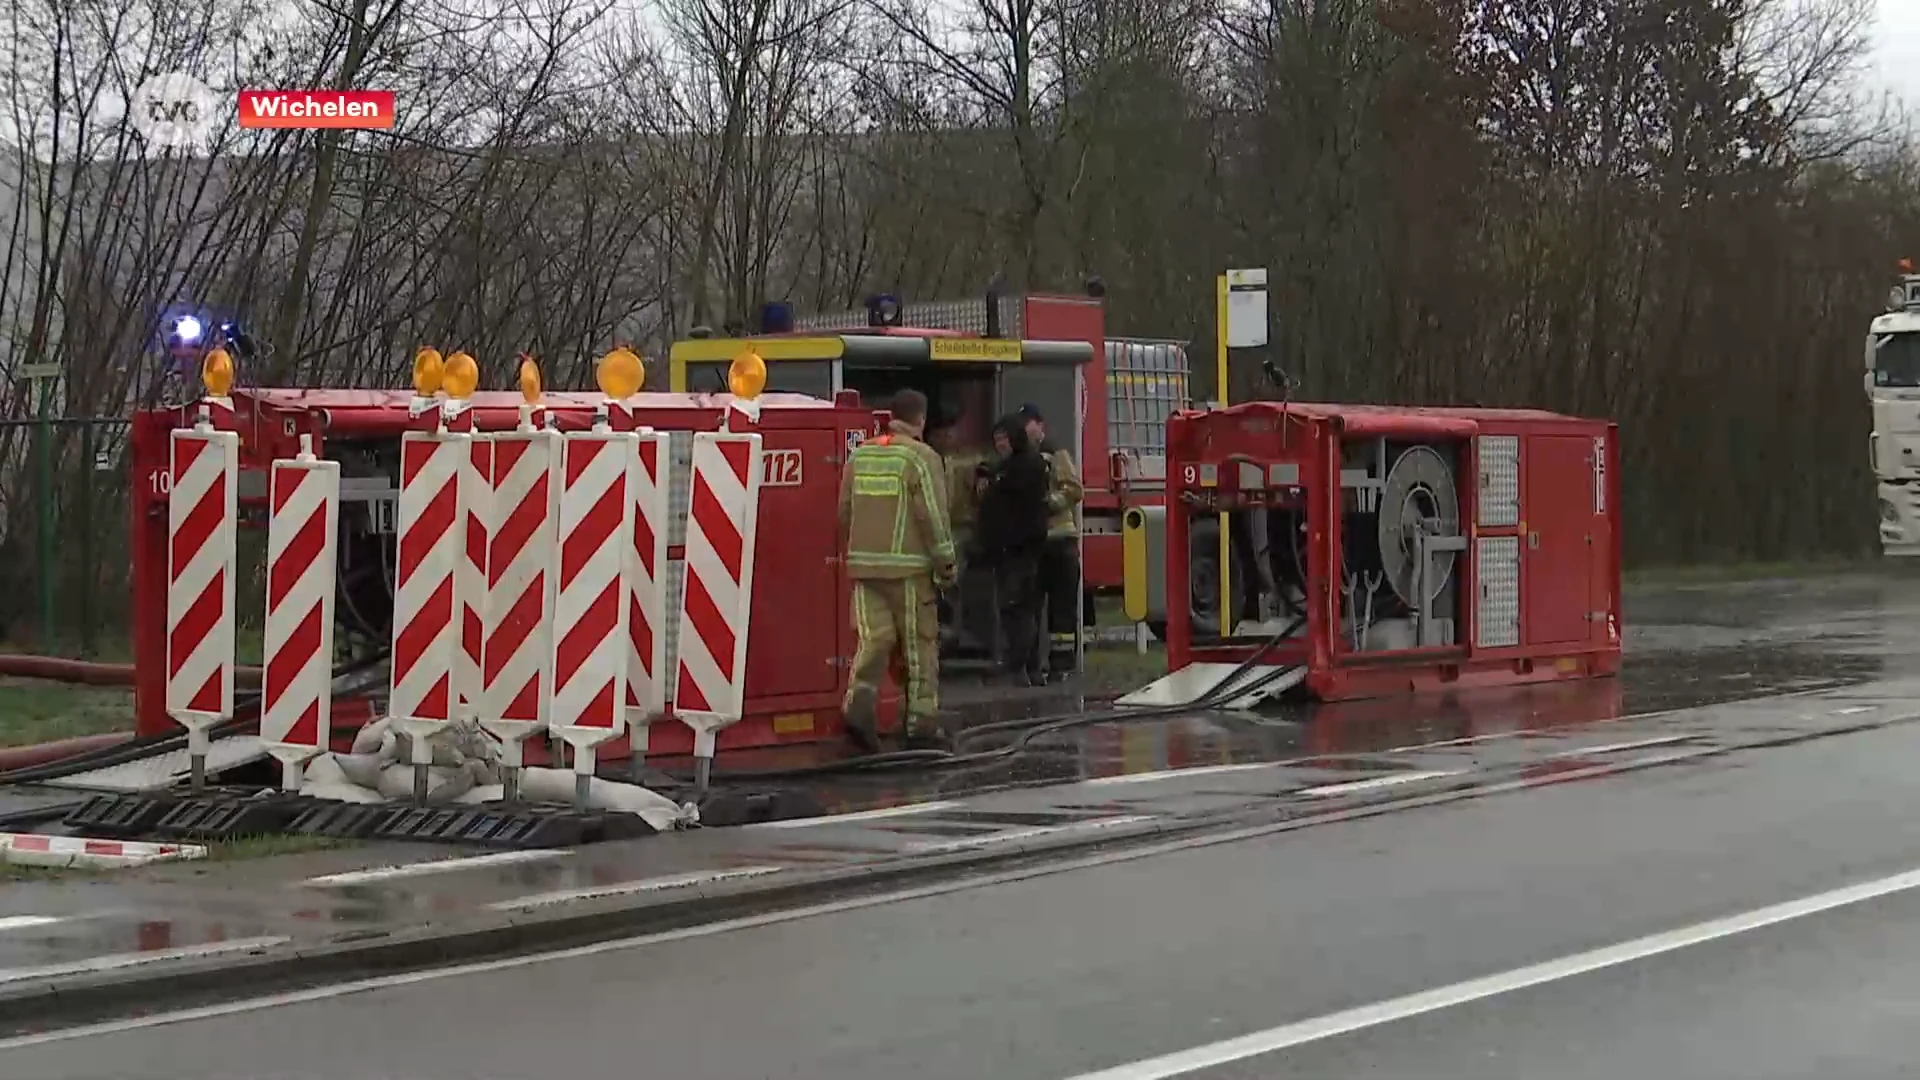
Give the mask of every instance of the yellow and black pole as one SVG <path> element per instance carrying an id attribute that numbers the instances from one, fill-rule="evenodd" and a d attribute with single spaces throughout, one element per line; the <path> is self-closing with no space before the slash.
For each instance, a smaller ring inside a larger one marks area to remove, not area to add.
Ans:
<path id="1" fill-rule="evenodd" d="M 1216 278 L 1216 400 L 1223 409 L 1230 403 L 1229 357 L 1232 349 L 1262 348 L 1268 344 L 1267 294 L 1267 272 L 1264 268 L 1231 269 Z M 1231 543 L 1230 516 L 1223 512 L 1218 520 L 1219 542 L 1218 560 L 1220 589 L 1219 634 L 1223 639 L 1232 635 L 1234 605 L 1230 569 Z"/>

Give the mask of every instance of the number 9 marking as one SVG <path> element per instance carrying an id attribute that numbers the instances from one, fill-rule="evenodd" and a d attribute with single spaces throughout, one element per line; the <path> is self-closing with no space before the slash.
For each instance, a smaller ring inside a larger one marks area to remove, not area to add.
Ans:
<path id="1" fill-rule="evenodd" d="M 1184 467 L 1182 475 L 1184 484 L 1191 486 L 1196 484 L 1198 475 L 1197 468 L 1194 464 L 1189 464 Z"/>

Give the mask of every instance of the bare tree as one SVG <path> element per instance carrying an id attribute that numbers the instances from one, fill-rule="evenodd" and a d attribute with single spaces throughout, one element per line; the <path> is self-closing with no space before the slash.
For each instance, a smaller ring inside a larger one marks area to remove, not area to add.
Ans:
<path id="1" fill-rule="evenodd" d="M 673 129 L 698 134 L 682 144 L 689 150 L 695 207 L 687 288 L 693 325 L 709 323 L 714 312 L 710 278 L 716 251 L 725 259 L 725 312 L 740 321 L 764 289 L 777 244 L 800 187 L 795 141 L 818 132 L 812 121 L 830 111 L 835 91 L 830 72 L 846 48 L 851 0 L 668 0 L 662 5 L 674 48 L 677 98 Z"/>

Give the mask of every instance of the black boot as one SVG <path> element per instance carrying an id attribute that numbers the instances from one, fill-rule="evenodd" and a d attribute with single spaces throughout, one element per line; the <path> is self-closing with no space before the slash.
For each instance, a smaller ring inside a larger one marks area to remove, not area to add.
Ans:
<path id="1" fill-rule="evenodd" d="M 937 722 L 909 719 L 906 725 L 906 733 L 903 742 L 904 749 L 912 751 L 925 750 L 937 750 L 952 754 L 954 747 L 952 739 Z"/>
<path id="2" fill-rule="evenodd" d="M 843 720 L 847 739 L 860 754 L 872 754 L 879 750 L 877 731 L 877 690 L 859 685 L 851 690 L 843 710 Z"/>
<path id="3" fill-rule="evenodd" d="M 1055 682 L 1063 681 L 1072 671 L 1075 665 L 1075 655 L 1073 651 L 1061 651 L 1050 654 L 1048 662 L 1048 673 L 1051 680 Z"/>

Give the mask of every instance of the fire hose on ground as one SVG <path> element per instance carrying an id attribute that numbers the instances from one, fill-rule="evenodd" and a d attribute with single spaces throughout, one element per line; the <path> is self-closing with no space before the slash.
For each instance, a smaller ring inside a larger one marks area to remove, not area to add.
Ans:
<path id="1" fill-rule="evenodd" d="M 1059 733 L 1101 723 L 1127 723 L 1166 718 L 1203 711 L 1266 687 L 1286 672 L 1279 668 L 1243 685 L 1239 681 L 1277 647 L 1296 633 L 1302 621 L 1297 619 L 1266 640 L 1223 679 L 1192 702 L 1178 705 L 1106 709 L 1000 721 L 970 728 L 958 733 L 959 751 L 892 751 L 793 769 L 716 773 L 716 781 L 740 783 L 917 768 L 944 769 L 998 763 L 1028 752 L 1036 744 Z M 42 782 L 149 758 L 180 749 L 187 742 L 184 731 L 83 752 L 44 764 L 0 773 L 0 784 Z M 61 817 L 79 803 L 58 803 L 0 815 L 0 829 Z M 257 720 L 259 697 L 251 694 L 237 703 L 235 717 L 210 732 L 216 738 L 240 733 Z M 384 650 L 336 670 L 335 681 L 351 679 L 387 659 Z M 1012 735 L 1004 744 L 983 750 L 965 751 L 967 745 L 1002 733 Z"/>
<path id="2" fill-rule="evenodd" d="M 1300 628 L 1305 617 L 1298 617 L 1265 640 L 1224 678 L 1192 702 L 1175 705 L 1114 708 L 1092 712 L 1078 712 L 994 722 L 965 729 L 957 734 L 957 751 L 919 750 L 885 752 L 790 769 L 714 773 L 715 781 L 756 782 L 920 767 L 941 769 L 993 763 L 1016 757 L 1046 738 L 1070 730 L 1103 723 L 1123 723 L 1171 718 L 1209 709 L 1267 687 L 1287 673 L 1285 668 L 1277 669 L 1242 685 L 1239 681 Z M 960 752 L 969 743 L 1006 732 L 1014 736 L 1003 745 L 984 750 Z"/>

